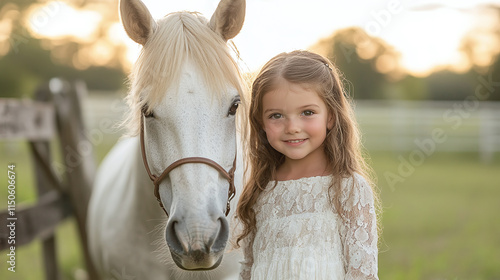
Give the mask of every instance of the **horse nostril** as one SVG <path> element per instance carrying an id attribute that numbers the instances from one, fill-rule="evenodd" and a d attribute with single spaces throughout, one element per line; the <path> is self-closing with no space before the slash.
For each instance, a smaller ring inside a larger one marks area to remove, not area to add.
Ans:
<path id="1" fill-rule="evenodd" d="M 187 248 L 183 248 L 181 241 L 179 239 L 175 228 L 178 223 L 176 220 L 172 220 L 168 222 L 166 230 L 166 239 L 167 243 L 171 250 L 173 250 L 177 252 L 187 251 Z"/>
<path id="2" fill-rule="evenodd" d="M 221 217 L 218 219 L 219 225 L 219 229 L 218 233 L 214 236 L 215 238 L 212 245 L 212 251 L 220 251 L 225 249 L 226 243 L 228 239 L 229 233 L 229 228 L 227 220 L 225 217 Z"/>

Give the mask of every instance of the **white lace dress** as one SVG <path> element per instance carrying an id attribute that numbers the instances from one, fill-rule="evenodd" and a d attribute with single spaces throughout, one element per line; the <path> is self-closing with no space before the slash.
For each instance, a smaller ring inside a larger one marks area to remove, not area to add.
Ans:
<path id="1" fill-rule="evenodd" d="M 256 233 L 245 238 L 243 247 L 244 257 L 241 268 L 240 279 L 266 280 L 277 279 L 377 279 L 377 261 L 378 257 L 376 217 L 372 190 L 362 176 L 355 176 L 354 185 L 352 179 L 344 179 L 342 183 L 343 189 L 341 199 L 344 209 L 349 217 L 356 217 L 343 222 L 329 202 L 327 191 L 333 176 L 318 176 L 280 182 L 272 189 L 275 182 L 270 182 L 255 204 L 257 229 Z M 348 191 L 354 187 L 353 192 Z"/>

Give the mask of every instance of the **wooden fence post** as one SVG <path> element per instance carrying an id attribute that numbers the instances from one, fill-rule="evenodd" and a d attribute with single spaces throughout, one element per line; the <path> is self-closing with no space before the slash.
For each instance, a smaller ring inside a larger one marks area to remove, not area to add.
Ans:
<path id="1" fill-rule="evenodd" d="M 51 158 L 50 147 L 50 142 L 47 140 L 30 140 L 30 144 L 33 168 L 35 172 L 37 194 L 39 198 L 56 188 L 57 183 L 50 179 L 48 167 L 50 167 Z M 42 251 L 45 270 L 45 279 L 50 280 L 57 280 L 62 278 L 57 263 L 56 244 L 55 233 L 53 230 L 46 238 L 42 239 Z M 51 98 L 49 90 L 45 87 L 40 87 L 35 94 L 35 101 L 50 102 Z"/>
<path id="2" fill-rule="evenodd" d="M 99 277 L 92 262 L 88 248 L 88 244 L 86 228 L 87 212 L 93 181 L 96 170 L 95 161 L 93 155 L 93 143 L 88 139 L 83 120 L 81 109 L 81 99 L 86 93 L 86 85 L 82 82 L 77 82 L 73 85 L 69 85 L 61 80 L 55 79 L 51 79 L 51 85 L 56 111 L 56 120 L 60 142 L 64 159 L 65 171 L 69 186 L 68 193 L 74 210 L 80 236 L 84 257 L 86 263 L 89 279 L 94 280 L 98 280 Z"/>

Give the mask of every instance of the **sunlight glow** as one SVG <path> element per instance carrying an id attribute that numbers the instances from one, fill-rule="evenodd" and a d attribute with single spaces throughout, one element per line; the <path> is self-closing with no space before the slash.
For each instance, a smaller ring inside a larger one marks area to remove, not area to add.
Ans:
<path id="1" fill-rule="evenodd" d="M 349 1 L 309 0 L 306 6 L 302 0 L 247 0 L 247 13 L 243 29 L 234 41 L 240 53 L 243 71 L 256 71 L 269 59 L 278 53 L 298 49 L 306 49 L 339 29 L 355 26 L 362 28 L 368 33 L 385 41 L 401 54 L 401 61 L 390 61 L 385 57 L 380 57 L 377 62 L 378 71 L 387 72 L 402 68 L 414 75 L 425 76 L 439 68 L 447 68 L 456 71 L 466 71 L 471 64 L 460 49 L 464 37 L 478 21 L 482 14 L 478 10 L 478 5 L 496 2 L 500 4 L 500 0 L 459 0 L 451 2 L 444 0 L 423 0 L 416 2 L 408 0 Z M 98 9 L 92 10 L 81 10 L 64 1 L 53 1 L 43 4 L 33 4 L 26 19 L 34 36 L 55 39 L 69 37 L 78 42 L 89 44 L 95 41 L 99 26 L 104 20 L 108 20 L 107 35 L 108 40 L 83 50 L 76 59 L 81 68 L 89 62 L 82 62 L 88 58 L 100 65 L 107 60 L 110 50 L 118 46 L 127 48 L 123 55 L 127 69 L 138 57 L 141 47 L 128 38 L 119 21 L 108 23 L 118 12 L 112 16 L 110 11 L 100 14 Z M 143 0 L 155 18 L 160 18 L 173 11 L 185 10 L 198 11 L 209 18 L 218 5 L 219 0 L 203 0 L 169 1 Z M 479 43 L 485 45 L 483 49 L 474 50 L 474 63 L 487 65 L 492 57 L 481 53 L 494 53 L 491 48 L 496 48 L 500 42 L 490 42 L 478 37 Z M 369 59 L 377 55 L 372 48 L 357 48 L 360 58 Z M 3 37 L 3 31 L 8 29 L 8 22 L 0 22 L 0 41 Z"/>
<path id="2" fill-rule="evenodd" d="M 410 71 L 410 73 L 419 76 L 425 76 L 436 67 L 446 65 L 454 65 L 462 62 L 457 59 L 460 53 L 459 49 L 462 39 L 466 32 L 470 30 L 474 16 L 450 9 L 437 9 L 423 12 L 415 11 L 406 12 L 398 21 L 398 25 L 393 26 L 391 31 L 384 35 L 384 39 L 402 53 L 401 62 L 402 66 Z"/>
<path id="3" fill-rule="evenodd" d="M 10 42 L 9 42 L 13 28 L 13 22 L 20 14 L 16 6 L 11 4 L 7 4 L 0 9 L 0 57 L 8 53 L 10 49 Z"/>
<path id="4" fill-rule="evenodd" d="M 125 64 L 124 66 L 126 71 L 128 71 L 139 55 L 141 48 L 141 46 L 130 39 L 126 33 L 121 23 L 122 22 L 116 22 L 111 25 L 108 30 L 107 34 L 111 42 L 113 42 L 118 45 L 126 45 L 127 49 L 125 56 Z"/>
<path id="5" fill-rule="evenodd" d="M 395 70 L 396 66 L 397 68 L 396 61 L 392 58 L 393 57 L 386 54 L 384 54 L 377 58 L 376 63 L 376 67 L 379 72 L 385 74 Z"/>
<path id="6" fill-rule="evenodd" d="M 33 5 L 28 13 L 28 18 L 26 19 L 29 23 L 30 28 L 33 33 L 39 37 L 61 38 L 62 37 L 73 37 L 81 41 L 88 41 L 93 39 L 93 36 L 102 18 L 102 17 L 98 12 L 85 10 L 77 10 L 66 3 L 61 1 L 53 1 L 42 5 Z"/>

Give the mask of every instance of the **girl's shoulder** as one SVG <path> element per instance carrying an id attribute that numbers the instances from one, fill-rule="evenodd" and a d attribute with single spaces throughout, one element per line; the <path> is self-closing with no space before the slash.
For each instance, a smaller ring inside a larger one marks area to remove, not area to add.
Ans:
<path id="1" fill-rule="evenodd" d="M 340 200 L 342 204 L 353 205 L 359 204 L 363 206 L 374 203 L 374 195 L 372 187 L 367 179 L 358 173 L 354 173 L 353 176 L 348 177 L 343 179 L 342 183 L 341 194 Z"/>
<path id="2" fill-rule="evenodd" d="M 360 174 L 356 172 L 353 175 L 345 178 L 343 178 L 343 185 L 348 186 L 356 187 L 360 188 L 364 188 L 369 187 L 370 189 L 370 184 L 366 178 Z"/>

